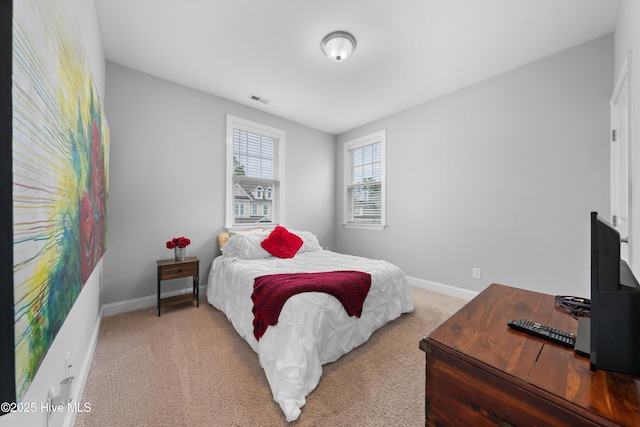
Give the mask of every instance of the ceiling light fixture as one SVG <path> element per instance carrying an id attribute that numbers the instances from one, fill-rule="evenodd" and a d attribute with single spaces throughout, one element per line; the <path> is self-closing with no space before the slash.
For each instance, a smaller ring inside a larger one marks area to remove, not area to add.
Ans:
<path id="1" fill-rule="evenodd" d="M 342 62 L 346 60 L 356 48 L 356 41 L 353 35 L 344 31 L 334 31 L 323 38 L 321 45 L 321 49 L 327 56 L 331 60 L 335 62 Z"/>

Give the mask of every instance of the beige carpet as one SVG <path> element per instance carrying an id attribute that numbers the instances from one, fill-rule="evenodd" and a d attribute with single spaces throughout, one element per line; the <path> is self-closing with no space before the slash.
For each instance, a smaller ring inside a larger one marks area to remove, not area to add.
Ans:
<path id="1" fill-rule="evenodd" d="M 92 411 L 77 414 L 76 426 L 268 426 L 287 425 L 282 412 L 273 398 L 256 353 L 239 337 L 226 317 L 206 302 L 206 296 L 201 296 L 200 307 L 184 305 L 163 309 L 162 317 L 157 317 L 155 307 L 104 318 L 82 401 L 90 403 Z M 424 426 L 425 354 L 417 347 L 421 338 L 465 304 L 464 300 L 412 287 L 415 306 L 414 313 L 403 315 L 373 334 L 369 341 L 338 360 L 323 367 L 323 375 L 317 388 L 310 394 L 298 420 L 290 424 L 294 426 L 386 426 L 391 425 Z"/>

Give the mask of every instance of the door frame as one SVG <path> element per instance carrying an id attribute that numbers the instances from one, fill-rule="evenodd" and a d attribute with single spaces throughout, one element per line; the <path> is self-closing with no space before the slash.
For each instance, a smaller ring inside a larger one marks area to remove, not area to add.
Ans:
<path id="1" fill-rule="evenodd" d="M 615 107 L 621 95 L 626 83 L 627 108 L 626 113 L 626 175 L 623 179 L 627 181 L 626 189 L 627 197 L 627 213 L 628 223 L 627 236 L 621 236 L 627 239 L 628 260 L 631 265 L 632 258 L 632 230 L 633 226 L 632 221 L 633 213 L 631 187 L 632 189 L 633 170 L 632 166 L 631 121 L 632 116 L 631 111 L 632 106 L 631 99 L 632 91 L 631 78 L 631 51 L 629 50 L 626 56 L 619 74 L 610 102 L 610 131 L 609 135 L 610 143 L 610 197 L 611 219 L 614 226 L 617 226 L 614 216 L 618 214 L 619 200 L 620 198 L 618 181 L 619 177 L 618 169 L 616 164 L 617 152 L 613 132 L 616 128 L 616 114 Z"/>

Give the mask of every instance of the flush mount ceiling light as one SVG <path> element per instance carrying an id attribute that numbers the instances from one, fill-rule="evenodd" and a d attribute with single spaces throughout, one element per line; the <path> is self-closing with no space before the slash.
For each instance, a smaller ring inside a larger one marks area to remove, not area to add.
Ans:
<path id="1" fill-rule="evenodd" d="M 356 45 L 356 40 L 350 33 L 343 31 L 334 31 L 323 38 L 321 45 L 321 49 L 327 56 L 331 60 L 335 62 L 343 62 L 348 58 L 355 49 Z"/>

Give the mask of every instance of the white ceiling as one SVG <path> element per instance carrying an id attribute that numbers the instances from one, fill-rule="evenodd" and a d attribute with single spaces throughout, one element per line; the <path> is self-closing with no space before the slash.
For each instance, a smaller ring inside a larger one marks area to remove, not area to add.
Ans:
<path id="1" fill-rule="evenodd" d="M 614 31 L 620 0 L 95 0 L 106 59 L 201 91 L 219 96 L 333 134 L 339 134 L 346 131 Z M 357 48 L 349 59 L 342 63 L 331 62 L 320 50 L 320 42 L 325 35 L 336 30 L 350 31 L 357 40 Z M 252 93 L 271 101 L 265 104 L 248 99 Z"/>

